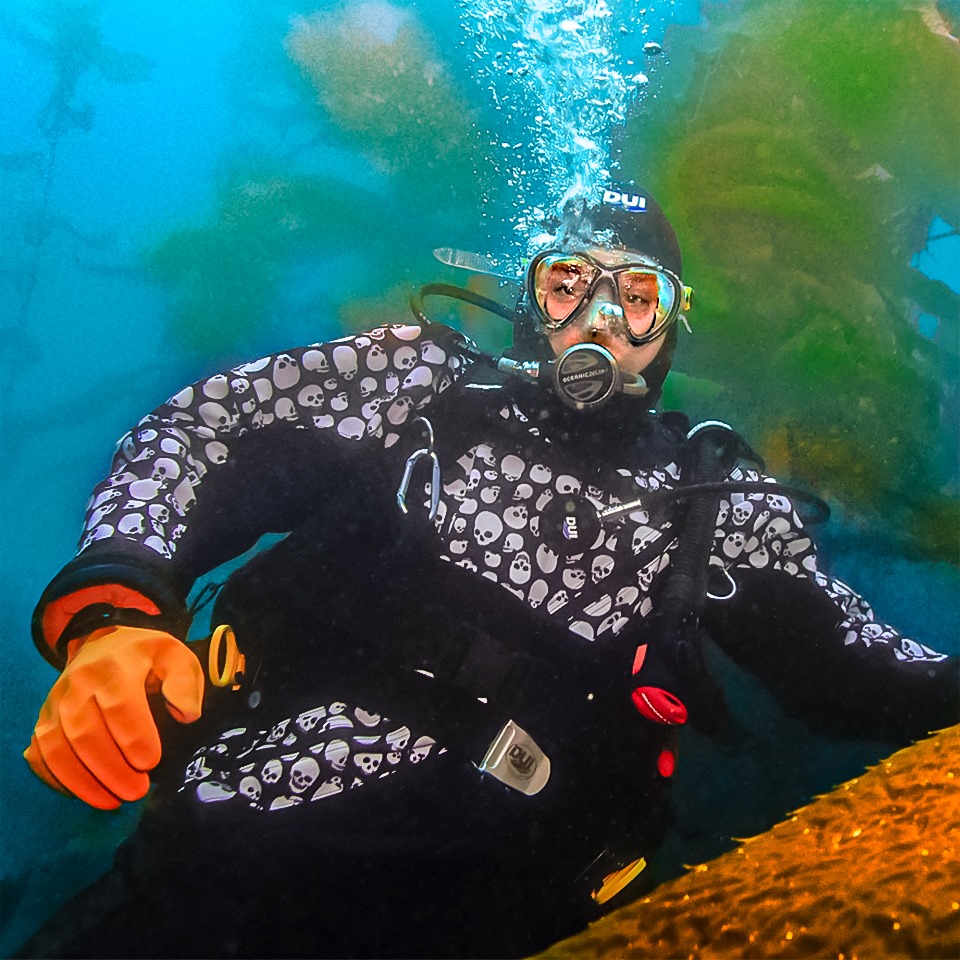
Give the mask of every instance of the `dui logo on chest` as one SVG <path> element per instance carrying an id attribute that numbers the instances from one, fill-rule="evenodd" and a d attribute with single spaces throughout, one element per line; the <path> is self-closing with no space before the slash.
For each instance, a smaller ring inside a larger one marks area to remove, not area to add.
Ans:
<path id="1" fill-rule="evenodd" d="M 562 494 L 553 498 L 543 509 L 540 520 L 540 534 L 545 543 L 558 554 L 565 557 L 581 553 L 590 548 L 597 540 L 601 531 L 601 524 L 596 505 L 586 498 L 576 495 Z"/>

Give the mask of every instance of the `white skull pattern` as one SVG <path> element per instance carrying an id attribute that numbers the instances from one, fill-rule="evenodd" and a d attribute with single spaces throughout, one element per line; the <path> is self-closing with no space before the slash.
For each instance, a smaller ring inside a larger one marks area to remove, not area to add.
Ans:
<path id="1" fill-rule="evenodd" d="M 342 378 L 347 381 L 352 381 L 358 371 L 358 358 L 354 349 L 349 346 L 342 345 L 334 348 L 332 356 L 334 365 Z"/>
<path id="2" fill-rule="evenodd" d="M 407 746 L 411 733 L 408 727 L 402 726 L 390 732 L 385 736 L 386 743 L 389 744 L 393 751 L 401 751 Z"/>
<path id="3" fill-rule="evenodd" d="M 393 355 L 393 362 L 395 367 L 400 370 L 411 370 L 418 360 L 417 351 L 410 347 L 405 346 L 397 349 Z"/>
<path id="4" fill-rule="evenodd" d="M 516 584 L 521 585 L 528 583 L 531 578 L 531 563 L 529 554 L 525 551 L 520 551 L 514 558 L 511 563 L 509 570 L 509 576 L 511 581 Z"/>
<path id="5" fill-rule="evenodd" d="M 409 758 L 412 763 L 420 763 L 429 753 L 436 742 L 432 737 L 426 736 L 421 736 L 414 744 L 410 753 Z"/>
<path id="6" fill-rule="evenodd" d="M 295 386 L 300 380 L 300 369 L 296 359 L 286 354 L 279 354 L 276 359 L 273 368 L 273 381 L 278 388 L 282 390 Z"/>
<path id="7" fill-rule="evenodd" d="M 358 753 L 353 758 L 354 764 L 362 770 L 365 774 L 370 775 L 376 772 L 380 765 L 383 759 L 383 753 Z"/>
<path id="8" fill-rule="evenodd" d="M 497 515 L 489 511 L 481 511 L 475 515 L 474 524 L 474 536 L 479 546 L 487 546 L 500 537 L 503 531 L 503 523 Z"/>
<path id="9" fill-rule="evenodd" d="M 613 558 L 606 554 L 601 554 L 594 558 L 591 568 L 592 581 L 596 583 L 605 578 L 612 572 L 614 564 Z"/>
<path id="10" fill-rule="evenodd" d="M 260 800 L 262 793 L 262 787 L 259 781 L 256 777 L 247 775 L 241 780 L 239 786 L 240 793 L 251 801 L 254 805 Z"/>
<path id="11" fill-rule="evenodd" d="M 278 783 L 282 775 L 283 769 L 281 761 L 275 758 L 266 761 L 261 771 L 261 780 L 265 783 L 272 785 Z"/>
<path id="12" fill-rule="evenodd" d="M 297 794 L 303 793 L 313 785 L 320 773 L 319 763 L 312 757 L 302 757 L 295 762 L 291 768 L 289 781 L 290 789 Z"/>
<path id="13" fill-rule="evenodd" d="M 501 471 L 505 479 L 511 482 L 517 481 L 522 474 L 525 468 L 524 462 L 518 457 L 511 454 L 503 458 L 500 465 Z"/>
<path id="14" fill-rule="evenodd" d="M 334 740 L 327 744 L 324 755 L 326 761 L 337 771 L 343 771 L 350 753 L 349 745 L 344 740 Z"/>

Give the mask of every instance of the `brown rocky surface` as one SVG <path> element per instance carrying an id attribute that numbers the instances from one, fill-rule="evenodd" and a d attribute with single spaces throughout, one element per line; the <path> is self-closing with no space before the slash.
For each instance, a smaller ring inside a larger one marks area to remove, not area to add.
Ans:
<path id="1" fill-rule="evenodd" d="M 821 796 L 763 835 L 741 842 L 737 848 L 656 889 L 647 896 L 606 916 L 581 934 L 561 942 L 539 956 L 546 958 L 840 958 L 960 958 L 960 727 L 956 725 L 894 754 L 862 775 Z"/>

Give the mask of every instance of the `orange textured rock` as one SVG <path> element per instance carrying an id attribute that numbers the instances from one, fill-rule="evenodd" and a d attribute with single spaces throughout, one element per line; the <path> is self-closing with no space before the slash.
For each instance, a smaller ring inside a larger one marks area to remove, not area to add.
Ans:
<path id="1" fill-rule="evenodd" d="M 957 725 L 896 753 L 864 774 L 802 808 L 768 832 L 662 886 L 648 896 L 603 918 L 583 933 L 558 944 L 539 956 L 546 958 L 841 958 L 958 958 L 960 954 L 960 731 Z"/>

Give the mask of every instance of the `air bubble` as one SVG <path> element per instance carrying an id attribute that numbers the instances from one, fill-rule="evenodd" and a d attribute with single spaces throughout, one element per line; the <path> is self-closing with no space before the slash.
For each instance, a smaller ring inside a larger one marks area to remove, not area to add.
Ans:
<path id="1" fill-rule="evenodd" d="M 631 42 L 634 57 L 642 64 L 636 53 L 649 31 L 635 5 L 624 17 L 614 18 L 609 0 L 460 0 L 461 18 L 475 39 L 476 75 L 489 87 L 492 104 L 504 119 L 494 142 L 500 175 L 512 189 L 514 207 L 507 214 L 522 250 L 512 249 L 509 260 L 528 255 L 535 238 L 543 233 L 545 220 L 563 199 L 592 193 L 608 172 L 613 126 L 620 126 L 649 81 L 633 60 L 621 59 L 621 47 Z M 660 52 L 659 43 L 642 47 L 647 57 Z M 624 42 L 624 36 L 642 38 Z"/>

